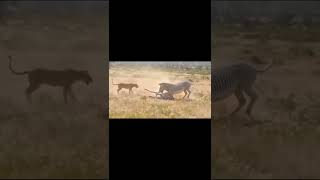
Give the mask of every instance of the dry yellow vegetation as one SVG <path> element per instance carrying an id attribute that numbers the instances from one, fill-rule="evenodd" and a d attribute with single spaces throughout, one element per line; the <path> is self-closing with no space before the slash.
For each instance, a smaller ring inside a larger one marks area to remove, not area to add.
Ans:
<path id="1" fill-rule="evenodd" d="M 0 67 L 0 80 L 2 84 L 0 99 L 0 139 L 1 143 L 0 148 L 0 179 L 19 179 L 23 178 L 40 179 L 93 179 L 109 177 L 108 152 L 109 148 L 108 137 L 108 123 L 105 116 L 105 103 L 107 87 L 105 75 L 107 71 L 104 60 L 106 56 L 106 37 L 105 26 L 106 18 L 102 16 L 79 16 L 73 18 L 69 16 L 42 16 L 31 16 L 11 17 L 8 21 L 8 26 L 0 26 L 0 51 L 1 56 Z M 32 95 L 33 103 L 29 104 L 26 99 L 24 91 L 28 86 L 28 80 L 26 76 L 19 76 L 12 74 L 8 68 L 8 55 L 13 56 L 13 66 L 18 71 L 30 70 L 36 68 L 46 68 L 56 70 L 70 68 L 88 71 L 95 81 L 88 86 L 80 82 L 75 83 L 73 87 L 74 92 L 79 101 L 78 103 L 64 104 L 61 88 L 43 85 Z"/>
<path id="2" fill-rule="evenodd" d="M 193 70 L 185 71 L 176 70 L 174 71 L 165 69 L 142 66 L 136 67 L 131 67 L 119 66 L 115 67 L 111 66 L 109 70 L 109 117 L 112 118 L 211 118 L 211 74 L 209 69 L 207 73 L 199 72 Z M 158 91 L 159 87 L 159 83 L 163 82 L 174 83 L 184 80 L 188 80 L 192 79 L 191 93 L 190 98 L 181 99 L 185 93 L 176 94 L 174 101 L 158 99 L 153 98 L 148 96 L 153 96 L 155 95 L 143 89 L 148 89 L 154 91 Z M 137 83 L 140 88 L 133 88 L 133 94 L 129 95 L 129 91 L 126 89 L 122 89 L 118 95 L 117 92 L 117 85 L 112 85 L 112 79 L 115 84 L 120 83 Z M 211 66 L 209 62 L 207 66 Z"/>

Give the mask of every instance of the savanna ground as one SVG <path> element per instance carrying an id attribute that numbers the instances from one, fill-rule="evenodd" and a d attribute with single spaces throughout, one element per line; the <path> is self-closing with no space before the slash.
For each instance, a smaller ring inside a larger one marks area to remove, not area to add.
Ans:
<path id="1" fill-rule="evenodd" d="M 109 117 L 112 118 L 211 118 L 211 66 L 209 61 L 206 70 L 192 69 L 187 70 L 169 69 L 162 67 L 152 67 L 141 65 L 137 66 L 111 65 L 109 71 Z M 143 89 L 154 91 L 159 91 L 159 83 L 163 82 L 174 83 L 190 79 L 192 80 L 191 93 L 190 98 L 182 99 L 184 92 L 174 95 L 175 100 L 171 101 L 169 100 L 155 99 L 148 96 L 154 96 L 156 95 Z M 129 95 L 128 90 L 123 88 L 118 95 L 117 92 L 117 86 L 112 84 L 112 79 L 115 84 L 122 83 L 137 83 L 140 88 L 133 88 L 133 94 Z"/>
<path id="2" fill-rule="evenodd" d="M 107 29 L 108 20 L 106 15 L 88 16 L 61 16 L 55 15 L 31 16 L 8 17 L 8 25 L 1 25 L 0 32 L 1 83 L 0 106 L 0 142 L 0 178 L 105 178 L 109 176 L 108 159 L 108 128 L 106 118 L 106 93 L 107 53 Z M 34 101 L 31 105 L 27 103 L 24 92 L 28 84 L 26 76 L 18 76 L 11 73 L 8 68 L 8 55 L 12 55 L 14 68 L 18 71 L 29 70 L 39 67 L 58 70 L 69 68 L 89 71 L 93 79 L 93 84 L 88 86 L 80 82 L 74 84 L 74 91 L 79 101 L 78 103 L 64 104 L 62 93 L 62 89 L 57 87 L 43 86 L 32 95 Z"/>
<path id="3" fill-rule="evenodd" d="M 320 157 L 319 152 L 320 124 L 319 120 L 320 116 L 320 87 L 319 83 L 320 75 L 320 27 L 314 26 L 304 29 L 295 28 L 277 25 L 269 25 L 248 29 L 220 24 L 214 26 L 212 42 L 213 46 L 212 51 L 215 68 L 236 62 L 246 62 L 262 69 L 272 58 L 275 65 L 268 71 L 259 75 L 256 84 L 259 98 L 253 109 L 254 124 L 246 125 L 250 121 L 243 111 L 234 117 L 226 117 L 238 105 L 234 96 L 229 98 L 224 101 L 213 104 L 215 118 L 212 124 L 212 178 L 320 178 Z"/>

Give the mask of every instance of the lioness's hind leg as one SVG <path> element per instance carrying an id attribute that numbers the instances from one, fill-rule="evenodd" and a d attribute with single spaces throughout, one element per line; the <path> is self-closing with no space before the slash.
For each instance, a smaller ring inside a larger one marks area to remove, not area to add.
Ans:
<path id="1" fill-rule="evenodd" d="M 27 99 L 29 103 L 32 103 L 32 97 L 31 96 L 33 92 L 39 88 L 39 85 L 31 84 L 29 86 L 25 91 Z"/>
<path id="2" fill-rule="evenodd" d="M 71 87 L 69 91 L 70 96 L 74 102 L 78 102 L 78 100 L 75 95 L 73 90 L 72 89 Z"/>
<path id="3" fill-rule="evenodd" d="M 118 95 L 119 93 L 119 91 L 123 88 L 118 88 L 117 91 Z"/>

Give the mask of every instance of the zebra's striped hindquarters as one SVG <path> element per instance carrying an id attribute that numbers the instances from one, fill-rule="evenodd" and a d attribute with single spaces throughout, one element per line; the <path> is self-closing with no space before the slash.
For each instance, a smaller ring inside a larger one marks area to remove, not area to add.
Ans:
<path id="1" fill-rule="evenodd" d="M 236 91 L 241 90 L 239 91 L 250 89 L 252 86 L 256 78 L 256 73 L 257 75 L 256 69 L 255 69 L 249 65 L 240 63 L 242 64 L 236 64 L 229 66 L 223 67 L 213 72 L 212 80 L 213 92 L 213 102 L 217 101 L 222 100 L 230 96 L 236 92 Z"/>

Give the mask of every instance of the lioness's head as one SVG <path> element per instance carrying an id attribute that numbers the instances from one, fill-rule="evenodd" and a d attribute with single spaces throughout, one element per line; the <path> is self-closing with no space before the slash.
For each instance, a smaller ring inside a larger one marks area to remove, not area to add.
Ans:
<path id="1" fill-rule="evenodd" d="M 138 84 L 135 84 L 134 87 L 139 88 Z"/>
<path id="2" fill-rule="evenodd" d="M 88 71 L 81 71 L 81 77 L 84 82 L 88 85 L 93 82 L 93 80 Z"/>

